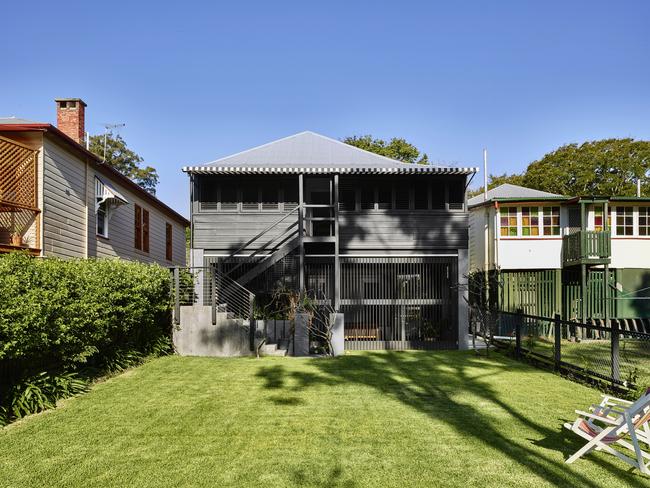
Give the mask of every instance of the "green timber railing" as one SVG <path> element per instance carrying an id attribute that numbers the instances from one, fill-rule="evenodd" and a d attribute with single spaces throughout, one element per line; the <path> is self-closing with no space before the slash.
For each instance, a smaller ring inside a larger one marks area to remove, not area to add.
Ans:
<path id="1" fill-rule="evenodd" d="M 609 231 L 594 231 L 587 230 L 583 231 L 578 231 L 563 237 L 562 253 L 564 266 L 569 266 L 583 264 L 609 264 L 611 256 L 611 237 Z"/>

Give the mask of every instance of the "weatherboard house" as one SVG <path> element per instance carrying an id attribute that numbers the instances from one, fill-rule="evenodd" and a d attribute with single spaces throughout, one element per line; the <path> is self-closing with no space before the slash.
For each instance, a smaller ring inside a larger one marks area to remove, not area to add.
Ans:
<path id="1" fill-rule="evenodd" d="M 171 266 L 186 265 L 185 231 L 188 221 L 160 200 L 108 165 L 87 149 L 84 143 L 85 133 L 85 103 L 79 99 L 56 99 L 57 125 L 12 117 L 0 119 L 0 252 L 21 251 L 43 257 L 78 258 L 119 258 Z"/>
<path id="2" fill-rule="evenodd" d="M 477 169 L 409 164 L 387 158 L 312 132 L 304 132 L 204 164 L 182 168 L 190 177 L 191 199 L 191 265 L 202 269 L 210 268 L 256 294 L 267 293 L 278 286 L 305 290 L 326 301 L 345 317 L 345 349 L 419 348 L 423 349 L 464 347 L 468 322 L 463 285 L 468 269 L 468 215 L 465 191 L 468 179 Z"/>
<path id="3" fill-rule="evenodd" d="M 576 197 L 560 195 L 509 184 L 505 184 L 467 200 L 470 216 L 469 272 L 482 272 L 494 279 L 492 298 L 502 310 L 522 310 L 530 314 L 550 317 L 559 312 L 565 319 L 605 320 L 611 318 L 642 319 L 649 317 L 650 306 L 650 198 L 603 196 Z"/>

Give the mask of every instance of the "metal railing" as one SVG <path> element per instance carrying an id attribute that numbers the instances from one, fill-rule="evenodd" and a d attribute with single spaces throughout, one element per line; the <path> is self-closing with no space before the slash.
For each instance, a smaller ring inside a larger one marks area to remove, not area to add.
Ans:
<path id="1" fill-rule="evenodd" d="M 618 319 L 612 319 L 608 326 L 562 320 L 558 314 L 553 318 L 510 312 L 499 312 L 493 340 L 494 344 L 511 350 L 516 358 L 521 359 L 525 357 L 559 370 L 590 379 L 605 381 L 614 386 L 632 388 L 640 386 L 650 386 L 650 334 L 632 330 Z"/>
<path id="2" fill-rule="evenodd" d="M 211 307 L 212 323 L 216 324 L 216 313 L 227 313 L 233 318 L 248 320 L 252 319 L 255 294 L 231 278 L 217 271 L 215 266 L 209 267 L 172 267 L 172 283 L 175 325 L 180 323 L 180 307 L 198 305 Z"/>
<path id="3" fill-rule="evenodd" d="M 601 231 L 581 230 L 563 237 L 563 243 L 562 247 L 563 261 L 565 265 L 587 263 L 591 261 L 601 262 L 607 260 L 611 257 L 611 236 L 609 231 Z"/>

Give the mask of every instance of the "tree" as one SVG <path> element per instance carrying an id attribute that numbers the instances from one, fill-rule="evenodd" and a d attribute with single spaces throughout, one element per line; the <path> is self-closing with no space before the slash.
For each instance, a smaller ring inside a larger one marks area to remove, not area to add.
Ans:
<path id="1" fill-rule="evenodd" d="M 402 138 L 393 138 L 388 142 L 381 139 L 375 139 L 371 135 L 351 136 L 344 138 L 342 142 L 386 157 L 407 163 L 428 164 L 428 157 L 425 153 L 421 154 L 417 148 Z"/>
<path id="2" fill-rule="evenodd" d="M 568 144 L 561 147 L 529 165 L 523 177 L 526 186 L 537 189 L 567 195 L 603 195 L 634 196 L 636 192 L 636 179 L 641 178 L 643 195 L 650 195 L 650 190 L 642 186 L 647 180 L 647 174 L 650 167 L 650 141 L 637 141 L 630 138 L 625 139 L 609 139 L 586 142 L 582 144 Z"/>
<path id="3" fill-rule="evenodd" d="M 650 196 L 650 189 L 646 185 L 650 168 L 650 141 L 638 141 L 630 138 L 590 141 L 580 144 L 573 143 L 562 146 L 540 159 L 529 164 L 526 170 L 520 174 L 489 175 L 488 189 L 504 183 L 510 183 L 557 194 L 576 196 L 603 195 L 626 196 L 635 196 L 637 179 L 641 179 L 643 196 Z M 470 193 L 472 197 L 483 192 L 482 187 Z"/>
<path id="4" fill-rule="evenodd" d="M 139 164 L 143 162 L 143 158 L 128 148 L 125 142 L 120 135 L 109 132 L 106 136 L 106 150 L 104 153 L 104 147 L 105 135 L 99 135 L 90 136 L 90 150 L 101 158 L 105 159 L 105 163 L 109 165 L 136 183 L 149 193 L 155 195 L 157 185 L 159 178 L 155 168 L 149 166 L 141 167 Z"/>

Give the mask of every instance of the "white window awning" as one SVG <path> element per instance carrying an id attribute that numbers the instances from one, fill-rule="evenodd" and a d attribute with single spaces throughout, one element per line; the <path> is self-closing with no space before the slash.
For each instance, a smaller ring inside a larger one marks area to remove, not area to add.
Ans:
<path id="1" fill-rule="evenodd" d="M 96 207 L 96 211 L 102 203 L 107 202 L 109 205 L 116 206 L 129 203 L 127 199 L 120 193 L 107 181 L 95 176 L 95 183 Z"/>

